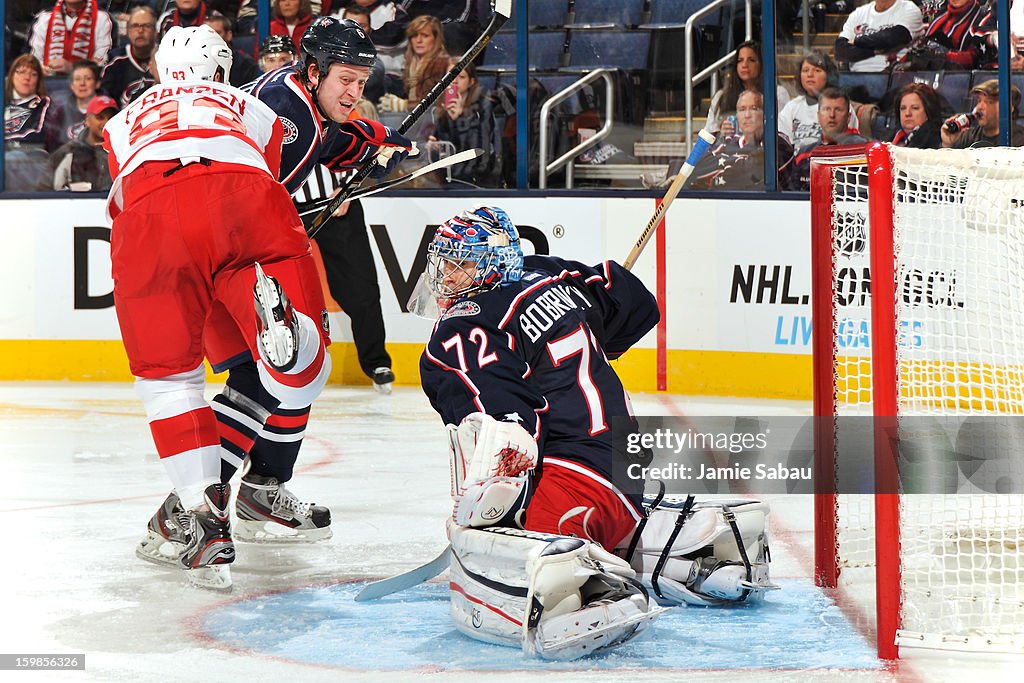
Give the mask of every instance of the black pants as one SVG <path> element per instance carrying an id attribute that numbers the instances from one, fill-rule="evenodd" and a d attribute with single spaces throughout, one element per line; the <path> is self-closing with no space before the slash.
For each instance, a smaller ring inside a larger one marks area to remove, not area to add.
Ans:
<path id="1" fill-rule="evenodd" d="M 331 295 L 349 317 L 360 366 L 366 375 L 371 377 L 377 367 L 391 367 L 391 359 L 385 348 L 385 329 L 381 307 L 378 280 L 361 203 L 354 200 L 345 216 L 329 218 L 314 237 L 320 250 Z M 302 219 L 307 228 L 316 215 L 311 215 Z"/>

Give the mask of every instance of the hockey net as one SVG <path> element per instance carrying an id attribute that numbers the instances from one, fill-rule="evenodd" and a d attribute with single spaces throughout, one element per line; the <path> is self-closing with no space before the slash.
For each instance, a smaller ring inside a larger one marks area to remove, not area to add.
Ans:
<path id="1" fill-rule="evenodd" d="M 879 144 L 838 148 L 811 161 L 815 408 L 816 420 L 815 447 L 817 472 L 841 480 L 846 455 L 859 449 L 874 454 L 875 494 L 819 492 L 816 496 L 816 579 L 820 585 L 845 589 L 874 615 L 880 656 L 891 659 L 909 647 L 1024 654 L 1024 496 L 1019 495 L 1024 468 L 1024 278 L 1024 149 L 910 150 Z M 1011 459 L 1001 466 L 1001 487 L 979 487 L 964 474 L 963 450 L 980 437 L 1004 439 L 997 450 Z M 924 443 L 934 476 L 946 478 L 945 494 L 908 492 L 907 480 L 894 478 L 893 431 L 901 458 Z"/>

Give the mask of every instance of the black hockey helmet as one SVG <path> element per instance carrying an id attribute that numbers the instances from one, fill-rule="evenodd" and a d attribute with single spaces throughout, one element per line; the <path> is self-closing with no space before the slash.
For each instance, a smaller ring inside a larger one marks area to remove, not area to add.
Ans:
<path id="1" fill-rule="evenodd" d="M 375 64 L 377 52 L 375 47 L 368 36 L 356 22 L 331 16 L 324 16 L 317 19 L 306 29 L 300 41 L 300 60 L 306 69 L 312 59 L 322 74 L 328 73 L 331 65 L 336 63 L 349 65 L 371 67 Z"/>
<path id="2" fill-rule="evenodd" d="M 260 55 L 261 57 L 267 54 L 286 53 L 297 55 L 298 51 L 291 37 L 286 35 L 268 35 L 263 41 L 260 47 Z"/>

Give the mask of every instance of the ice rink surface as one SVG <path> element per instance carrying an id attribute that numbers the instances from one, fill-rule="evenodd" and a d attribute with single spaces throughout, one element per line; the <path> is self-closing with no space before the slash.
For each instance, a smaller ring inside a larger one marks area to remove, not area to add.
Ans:
<path id="1" fill-rule="evenodd" d="M 872 634 L 854 596 L 835 596 L 813 587 L 812 500 L 804 495 L 772 498 L 772 575 L 784 590 L 769 595 L 764 606 L 726 610 L 680 607 L 660 618 L 642 637 L 604 657 L 556 664 L 527 659 L 518 650 L 480 644 L 457 633 L 448 619 L 446 585 L 437 581 L 377 603 L 353 603 L 351 597 L 365 581 L 405 571 L 432 558 L 445 546 L 444 521 L 449 512 L 447 449 L 441 424 L 418 388 L 397 388 L 392 396 L 378 396 L 366 387 L 330 387 L 316 404 L 291 490 L 332 509 L 334 538 L 316 545 L 239 545 L 230 594 L 190 588 L 179 573 L 137 560 L 133 550 L 170 485 L 156 456 L 141 405 L 129 384 L 49 383 L 0 383 L 0 465 L 5 476 L 0 497 L 0 524 L 6 540 L 0 571 L 2 654 L 86 654 L 85 672 L 0 673 L 0 680 L 180 681 L 199 680 L 407 681 L 411 680 L 498 681 L 556 680 L 627 681 L 1022 681 L 1024 661 L 1018 659 L 915 657 L 888 668 L 873 656 Z M 810 405 L 793 402 L 720 400 L 667 395 L 635 395 L 637 415 L 806 415 Z"/>

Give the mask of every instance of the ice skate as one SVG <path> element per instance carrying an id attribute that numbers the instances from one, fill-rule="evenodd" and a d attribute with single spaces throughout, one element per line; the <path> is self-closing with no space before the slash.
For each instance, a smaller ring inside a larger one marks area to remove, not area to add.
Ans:
<path id="1" fill-rule="evenodd" d="M 374 370 L 372 378 L 374 389 L 379 393 L 387 395 L 392 392 L 395 376 L 392 370 L 387 367 L 379 367 Z"/>
<path id="2" fill-rule="evenodd" d="M 230 531 L 228 508 L 231 488 L 225 484 L 213 484 L 204 491 L 204 499 L 208 510 L 191 510 L 181 513 L 178 518 L 183 528 L 184 548 L 178 560 L 179 566 L 184 569 L 190 583 L 201 587 L 224 590 L 231 587 L 229 564 L 235 560 L 235 551 Z"/>
<path id="3" fill-rule="evenodd" d="M 286 372 L 294 366 L 298 357 L 299 339 L 299 325 L 292 305 L 276 279 L 265 274 L 259 263 L 255 263 L 256 281 L 254 288 L 254 298 L 255 308 L 258 318 L 258 342 L 261 358 L 278 372 Z"/>
<path id="4" fill-rule="evenodd" d="M 185 512 L 176 493 L 172 491 L 162 503 L 148 523 L 147 534 L 139 543 L 136 549 L 136 554 L 140 559 L 170 567 L 178 567 L 178 559 L 184 548 L 183 530 L 178 517 Z"/>
<path id="5" fill-rule="evenodd" d="M 237 518 L 234 527 L 235 538 L 240 541 L 259 543 L 276 543 L 314 542 L 328 539 L 332 537 L 330 511 L 325 507 L 301 501 L 274 478 L 261 476 L 250 472 L 243 475 L 236 501 Z"/>

